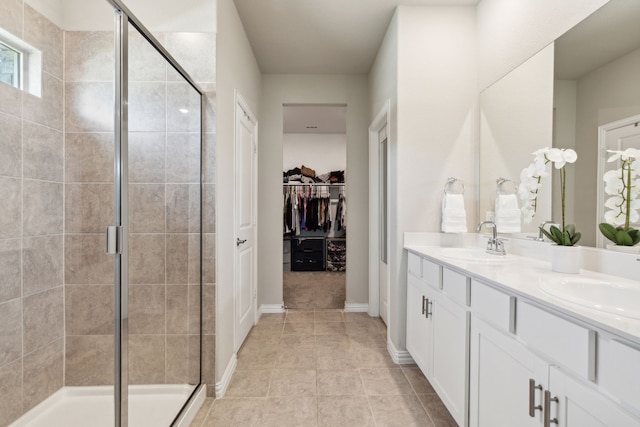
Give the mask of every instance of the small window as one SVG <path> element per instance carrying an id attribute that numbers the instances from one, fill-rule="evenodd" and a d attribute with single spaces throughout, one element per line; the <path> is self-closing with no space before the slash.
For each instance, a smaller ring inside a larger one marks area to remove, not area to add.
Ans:
<path id="1" fill-rule="evenodd" d="M 22 88 L 22 66 L 23 54 L 18 50 L 0 41 L 0 81 L 16 88 Z"/>
<path id="2" fill-rule="evenodd" d="M 42 76 L 41 78 L 42 64 L 42 52 L 0 27 L 0 82 L 24 91 L 39 97 L 41 96 Z"/>

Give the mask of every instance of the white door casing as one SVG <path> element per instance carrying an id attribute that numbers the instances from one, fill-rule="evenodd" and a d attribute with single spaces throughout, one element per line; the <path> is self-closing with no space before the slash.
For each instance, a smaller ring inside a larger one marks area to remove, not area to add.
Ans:
<path id="1" fill-rule="evenodd" d="M 384 194 L 388 195 L 389 169 L 389 160 L 388 153 L 390 141 L 389 136 L 389 125 L 390 103 L 388 100 L 369 127 L 369 206 L 369 234 L 370 238 L 369 253 L 369 316 L 380 316 L 388 327 L 389 295 L 389 277 L 390 271 L 388 267 L 390 227 L 388 205 L 386 210 L 383 210 L 383 203 L 388 203 L 388 196 L 385 200 Z"/>
<path id="2" fill-rule="evenodd" d="M 240 95 L 236 93 L 235 158 L 235 230 L 236 244 L 234 284 L 234 320 L 234 350 L 238 351 L 256 320 L 257 307 L 257 240 L 257 218 L 256 214 L 257 198 L 256 190 L 257 186 L 257 121 Z"/>
<path id="3" fill-rule="evenodd" d="M 610 170 L 614 170 L 620 167 L 620 161 L 608 163 L 607 159 L 612 155 L 605 150 L 624 150 L 628 148 L 633 148 L 640 149 L 640 115 L 638 115 L 611 123 L 599 126 L 598 153 L 597 213 L 596 222 L 596 241 L 597 247 L 605 247 L 606 244 L 611 242 L 605 239 L 598 229 L 598 224 L 604 222 L 605 202 L 610 196 L 604 192 L 604 182 L 603 177 L 604 173 Z"/>

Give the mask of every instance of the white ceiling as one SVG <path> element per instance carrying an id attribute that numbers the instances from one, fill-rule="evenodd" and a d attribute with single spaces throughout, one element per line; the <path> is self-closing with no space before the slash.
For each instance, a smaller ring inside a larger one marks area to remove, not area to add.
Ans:
<path id="1" fill-rule="evenodd" d="M 337 105 L 315 104 L 311 105 L 299 104 L 287 104 L 283 106 L 283 133 L 300 134 L 312 133 L 313 134 L 346 134 L 347 112 L 347 105 Z"/>
<path id="2" fill-rule="evenodd" d="M 262 73 L 267 74 L 368 74 L 397 5 L 475 5 L 479 0 L 258 0 L 234 0 L 246 32 Z"/>

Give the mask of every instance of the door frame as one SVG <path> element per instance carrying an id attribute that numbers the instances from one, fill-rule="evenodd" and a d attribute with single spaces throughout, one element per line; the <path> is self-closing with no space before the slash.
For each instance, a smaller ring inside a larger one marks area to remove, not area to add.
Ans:
<path id="1" fill-rule="evenodd" d="M 608 156 L 606 152 L 606 144 L 607 132 L 638 123 L 640 120 L 640 114 L 602 125 L 598 127 L 598 146 L 597 185 L 597 195 L 596 204 L 597 208 L 596 219 L 596 248 L 604 248 L 606 242 L 604 236 L 599 231 L 599 225 L 604 215 L 604 204 L 607 197 L 604 193 L 604 185 L 602 185 L 602 178 L 605 172 L 607 160 Z"/>
<path id="2" fill-rule="evenodd" d="M 379 133 L 386 125 L 387 131 L 387 147 L 389 147 L 390 139 L 390 100 L 387 100 L 371 123 L 368 130 L 369 138 L 369 294 L 368 315 L 375 317 L 380 316 L 380 306 L 381 302 L 379 297 L 380 287 L 379 257 L 380 253 L 380 225 L 379 198 L 380 190 L 379 157 Z M 387 302 L 389 301 L 390 275 L 390 269 L 387 268 Z M 387 245 L 390 241 L 389 214 L 387 216 Z M 387 156 L 387 188 L 389 188 L 389 156 Z M 388 331 L 390 317 L 387 309 L 387 325 Z M 389 258 L 386 263 L 389 265 Z"/>
<path id="3" fill-rule="evenodd" d="M 252 298 L 253 320 L 254 326 L 258 319 L 257 298 L 257 262 L 258 258 L 257 205 L 258 199 L 257 194 L 258 186 L 257 176 L 258 152 L 258 122 L 255 115 L 242 95 L 235 88 L 234 93 L 235 100 L 234 105 L 234 134 L 233 147 L 234 167 L 233 186 L 234 190 L 233 195 L 233 241 L 235 242 L 238 237 L 238 214 L 237 210 L 238 194 L 238 185 L 235 173 L 235 165 L 237 161 L 236 138 L 237 140 L 236 125 L 238 119 L 237 114 L 237 107 L 240 107 L 248 116 L 254 128 L 254 141 L 253 172 L 254 179 L 253 186 L 254 190 L 252 196 L 254 209 L 252 221 L 253 223 L 253 230 L 252 237 L 254 244 L 254 256 L 252 264 Z M 233 306 L 233 345 L 234 353 L 238 351 L 243 342 L 238 342 L 238 319 L 236 295 L 236 290 L 238 275 L 237 252 L 234 252 L 233 271 L 233 293 L 234 297 Z M 233 249 L 238 249 L 235 245 Z"/>

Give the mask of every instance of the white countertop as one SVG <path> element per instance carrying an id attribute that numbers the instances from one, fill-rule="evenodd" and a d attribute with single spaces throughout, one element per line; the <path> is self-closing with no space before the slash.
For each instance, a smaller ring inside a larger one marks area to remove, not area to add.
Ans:
<path id="1" fill-rule="evenodd" d="M 511 260 L 500 263 L 487 263 L 457 259 L 447 257 L 443 249 L 452 246 L 481 248 L 477 243 L 481 240 L 479 236 L 473 234 L 456 238 L 454 243 L 442 235 L 427 233 L 405 233 L 405 249 L 414 253 L 431 259 L 450 268 L 512 294 L 540 304 L 565 316 L 579 320 L 611 334 L 623 338 L 640 346 L 640 319 L 619 316 L 602 312 L 560 299 L 541 290 L 540 283 L 569 278 L 577 278 L 618 283 L 625 285 L 640 287 L 640 281 L 583 269 L 580 274 L 573 275 L 551 272 L 551 262 L 545 260 L 547 246 L 535 245 L 532 253 L 535 257 L 522 256 L 526 249 L 518 248 L 519 255 L 507 252 Z M 637 262 L 633 257 L 621 257 L 624 263 Z M 635 306 L 640 307 L 640 297 Z M 599 265 L 601 262 L 591 262 Z M 629 264 L 634 268 L 635 264 Z"/>

